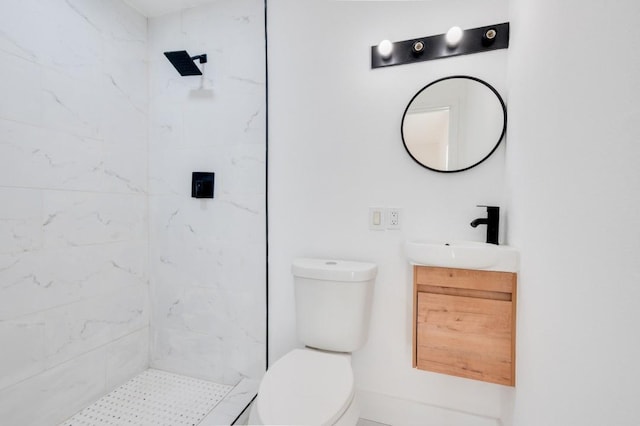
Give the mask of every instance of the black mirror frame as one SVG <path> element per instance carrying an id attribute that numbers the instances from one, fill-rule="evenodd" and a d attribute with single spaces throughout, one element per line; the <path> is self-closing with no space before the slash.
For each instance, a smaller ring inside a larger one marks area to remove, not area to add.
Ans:
<path id="1" fill-rule="evenodd" d="M 416 163 L 425 168 L 440 173 L 455 173 L 465 171 L 477 166 L 483 162 L 494 153 L 504 138 L 507 126 L 507 111 L 505 103 L 499 93 L 495 88 L 485 81 L 475 77 L 463 75 L 456 75 L 438 79 L 428 84 L 418 91 L 411 99 L 407 105 L 403 114 L 401 124 L 401 135 L 404 147 L 408 154 Z M 496 96 L 499 101 L 503 111 L 503 126 L 502 131 L 495 145 L 487 155 L 479 161 L 465 168 L 453 170 L 441 170 L 432 168 L 424 164 L 414 157 L 408 148 L 405 139 L 403 128 L 406 115 L 414 99 L 424 91 L 431 86 L 442 81 L 461 78 L 472 80 L 481 83 L 490 89 Z"/>

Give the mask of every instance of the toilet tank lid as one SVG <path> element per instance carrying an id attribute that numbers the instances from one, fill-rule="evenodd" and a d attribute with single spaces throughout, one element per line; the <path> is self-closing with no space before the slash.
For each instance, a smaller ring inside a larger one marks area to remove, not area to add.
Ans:
<path id="1" fill-rule="evenodd" d="M 292 272 L 294 276 L 321 280 L 358 282 L 371 280 L 375 278 L 377 273 L 377 265 L 373 263 L 342 260 L 326 259 L 298 258 L 293 261 L 292 268 Z"/>

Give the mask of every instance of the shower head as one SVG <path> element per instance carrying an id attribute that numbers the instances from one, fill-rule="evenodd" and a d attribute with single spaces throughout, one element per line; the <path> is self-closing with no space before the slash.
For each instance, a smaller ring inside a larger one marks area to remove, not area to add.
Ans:
<path id="1" fill-rule="evenodd" d="M 207 55 L 205 54 L 192 57 L 185 51 L 172 51 L 163 53 L 181 75 L 182 76 L 202 75 L 201 70 L 196 65 L 194 61 L 197 59 L 201 63 L 207 63 Z"/>

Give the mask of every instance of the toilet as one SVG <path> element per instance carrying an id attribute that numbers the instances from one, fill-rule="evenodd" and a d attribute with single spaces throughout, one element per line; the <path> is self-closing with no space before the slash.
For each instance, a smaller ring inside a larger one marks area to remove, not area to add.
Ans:
<path id="1" fill-rule="evenodd" d="M 360 417 L 355 395 L 353 372 L 351 366 L 351 352 L 360 348 L 366 343 L 373 293 L 373 286 L 377 272 L 377 265 L 370 263 L 336 260 L 302 258 L 294 260 L 293 265 L 297 329 L 298 338 L 307 347 L 292 350 L 273 364 L 264 375 L 250 413 L 249 424 L 272 425 L 355 425 Z"/>

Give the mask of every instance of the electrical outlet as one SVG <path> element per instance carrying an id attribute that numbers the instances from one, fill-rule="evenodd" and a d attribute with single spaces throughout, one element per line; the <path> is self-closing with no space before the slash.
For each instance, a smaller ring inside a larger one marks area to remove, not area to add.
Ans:
<path id="1" fill-rule="evenodd" d="M 386 210 L 382 207 L 369 207 L 369 230 L 385 230 L 385 221 L 384 223 L 385 216 L 384 211 Z"/>
<path id="2" fill-rule="evenodd" d="M 392 230 L 396 230 L 401 229 L 402 217 L 402 209 L 393 207 L 395 208 L 387 208 L 387 219 L 386 228 Z"/>

